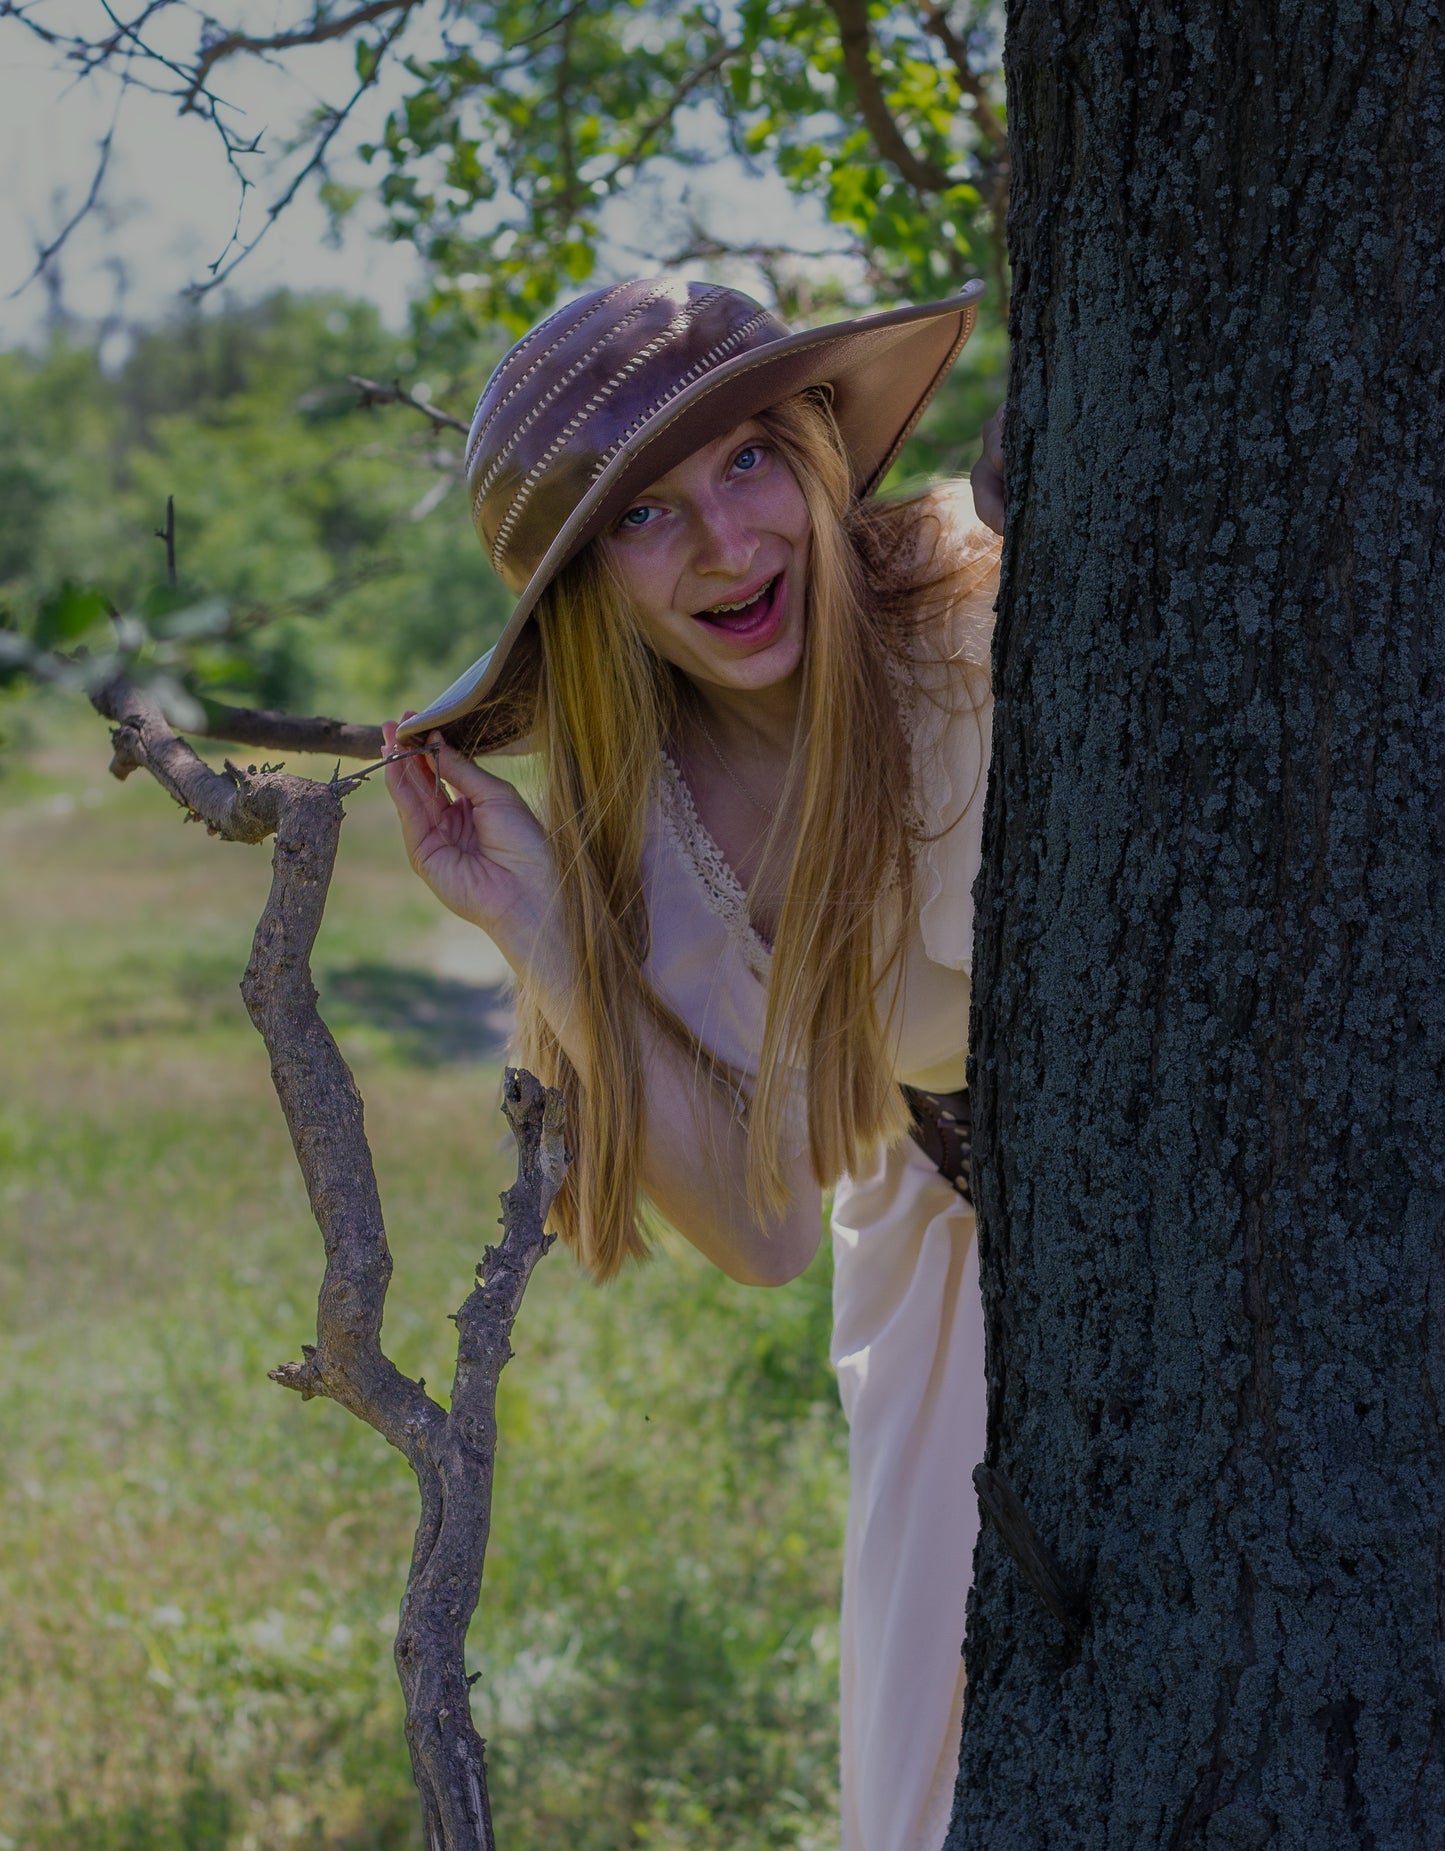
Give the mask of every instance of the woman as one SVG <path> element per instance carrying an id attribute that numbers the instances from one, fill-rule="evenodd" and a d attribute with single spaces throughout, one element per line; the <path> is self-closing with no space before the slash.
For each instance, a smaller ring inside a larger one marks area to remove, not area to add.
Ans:
<path id="1" fill-rule="evenodd" d="M 488 932 L 516 971 L 519 1058 L 566 1094 L 577 1160 L 555 1217 L 584 1264 L 601 1279 L 644 1252 L 642 1197 L 736 1280 L 779 1284 L 805 1269 L 821 1236 L 821 1190 L 834 1185 L 835 1361 L 850 1429 L 850 1500 L 843 1597 L 842 1767 L 844 1851 L 936 1851 L 946 1831 L 961 1720 L 964 1605 L 976 1512 L 968 1474 L 983 1452 L 983 1354 L 967 1165 L 964 1067 L 972 913 L 990 718 L 986 660 L 998 547 L 959 484 L 888 507 L 868 499 L 972 330 L 974 287 L 952 300 L 796 334 L 733 290 L 662 280 L 595 292 L 546 321 L 507 355 L 480 401 L 466 450 L 474 519 L 493 564 L 520 599 L 498 645 L 426 711 L 389 730 L 388 745 L 430 744 L 387 770 L 413 866 L 447 905 Z M 474 757 L 519 747 L 541 756 L 543 820 Z M 976 486 L 1002 525 L 996 431 Z"/>

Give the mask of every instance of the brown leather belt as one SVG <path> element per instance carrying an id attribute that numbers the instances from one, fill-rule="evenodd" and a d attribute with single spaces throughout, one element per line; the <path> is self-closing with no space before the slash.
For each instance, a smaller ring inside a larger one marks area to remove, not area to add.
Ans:
<path id="1" fill-rule="evenodd" d="M 946 1094 L 934 1093 L 904 1085 L 900 1088 L 910 1112 L 910 1136 L 969 1205 L 973 1205 L 970 1178 L 972 1119 L 968 1088 Z"/>

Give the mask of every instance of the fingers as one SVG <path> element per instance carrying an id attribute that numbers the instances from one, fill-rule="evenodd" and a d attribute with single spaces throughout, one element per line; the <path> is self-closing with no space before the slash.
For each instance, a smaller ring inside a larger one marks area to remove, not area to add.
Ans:
<path id="1" fill-rule="evenodd" d="M 1003 442 L 1005 419 L 1005 407 L 1000 406 L 989 419 L 982 430 L 984 455 L 992 467 L 1002 475 L 1004 468 Z"/>
<path id="2" fill-rule="evenodd" d="M 450 799 L 438 779 L 433 754 L 424 748 L 405 748 L 398 752 L 395 743 L 397 723 L 386 722 L 382 730 L 389 757 L 384 776 L 387 788 L 400 817 L 404 839 L 409 855 L 414 856 L 415 850 L 450 808 Z"/>
<path id="3" fill-rule="evenodd" d="M 500 792 L 511 793 L 511 786 L 447 744 L 439 733 L 433 733 L 428 740 L 428 745 L 437 747 L 436 769 L 453 789 L 474 801 L 483 801 Z"/>

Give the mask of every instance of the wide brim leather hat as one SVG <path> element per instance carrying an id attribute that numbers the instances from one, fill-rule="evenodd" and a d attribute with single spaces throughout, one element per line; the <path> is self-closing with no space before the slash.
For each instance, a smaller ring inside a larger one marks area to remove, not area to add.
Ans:
<path id="1" fill-rule="evenodd" d="M 467 435 L 466 466 L 473 521 L 494 568 L 519 599 L 496 644 L 430 705 L 397 728 L 398 744 L 438 731 L 473 756 L 512 743 L 484 711 L 544 591 L 562 569 L 627 510 L 642 492 L 703 445 L 791 395 L 826 386 L 859 498 L 876 489 L 972 332 L 981 282 L 939 302 L 902 308 L 796 332 L 739 290 L 655 278 L 596 291 L 562 308 L 511 349 L 486 386 Z"/>

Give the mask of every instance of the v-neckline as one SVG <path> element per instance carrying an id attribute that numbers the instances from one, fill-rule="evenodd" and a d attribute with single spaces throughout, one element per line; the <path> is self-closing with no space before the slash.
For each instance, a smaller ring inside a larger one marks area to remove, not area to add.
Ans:
<path id="1" fill-rule="evenodd" d="M 711 910 L 720 918 L 738 944 L 750 968 L 760 977 L 765 976 L 771 961 L 772 947 L 752 922 L 745 888 L 724 852 L 701 820 L 693 794 L 675 758 L 666 750 L 662 754 L 664 808 L 671 807 L 674 826 L 692 870 L 702 888 Z"/>

